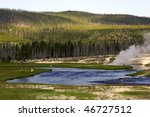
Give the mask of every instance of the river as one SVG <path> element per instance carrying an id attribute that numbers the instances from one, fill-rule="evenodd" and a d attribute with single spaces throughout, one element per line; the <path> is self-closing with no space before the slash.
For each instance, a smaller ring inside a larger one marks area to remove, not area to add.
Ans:
<path id="1" fill-rule="evenodd" d="M 71 85 L 87 85 L 104 84 L 148 84 L 149 86 L 150 82 L 150 78 L 144 77 L 143 78 L 126 76 L 126 74 L 128 74 L 136 72 L 134 69 L 134 71 L 118 70 L 107 70 L 91 69 L 87 69 L 69 68 L 52 68 L 52 72 L 47 72 L 43 73 L 30 77 L 18 79 L 10 80 L 6 82 L 21 83 L 30 83 L 47 84 L 54 84 Z"/>

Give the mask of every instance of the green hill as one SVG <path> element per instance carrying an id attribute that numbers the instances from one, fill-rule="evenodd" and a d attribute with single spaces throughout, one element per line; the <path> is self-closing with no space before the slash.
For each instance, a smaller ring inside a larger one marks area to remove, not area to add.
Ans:
<path id="1" fill-rule="evenodd" d="M 150 23 L 150 18 L 146 17 L 140 17 L 131 15 L 117 14 L 97 14 L 85 12 L 75 11 L 63 11 L 65 12 L 49 13 L 47 14 L 58 14 L 56 15 L 66 17 L 72 19 L 74 18 L 75 20 L 75 18 L 79 20 L 80 21 L 85 20 L 83 21 L 88 21 L 85 23 L 89 22 L 87 23 L 93 23 L 108 24 L 117 24 L 122 25 L 120 24 L 135 25 L 149 25 Z"/>
<path id="2" fill-rule="evenodd" d="M 9 34 L 1 33 L 0 34 L 0 43 L 21 43 L 19 44 L 24 43 L 31 42 L 29 40 L 25 39 L 15 36 Z"/>
<path id="3" fill-rule="evenodd" d="M 132 25 L 149 25 L 150 23 L 150 18 L 145 17 L 141 17 L 129 15 L 103 15 L 101 16 L 97 16 L 91 19 L 92 22 L 106 24 L 117 24 L 121 25 L 119 24 Z"/>
<path id="4" fill-rule="evenodd" d="M 18 10 L 0 9 L 0 23 L 10 24 L 13 23 L 18 23 L 35 24 L 60 24 L 67 23 L 71 24 L 78 23 L 90 23 L 107 24 L 120 24 L 137 25 L 150 25 L 150 18 L 146 17 L 141 17 L 129 15 L 117 15 L 109 14 L 111 15 L 103 14 L 95 14 L 86 12 L 74 11 L 55 12 L 31 12 L 19 10 Z"/>
<path id="5" fill-rule="evenodd" d="M 0 23 L 8 24 L 17 23 L 35 24 L 52 24 L 67 23 L 74 23 L 71 19 L 63 18 L 65 17 L 51 15 L 47 15 L 43 13 L 35 12 L 31 12 L 19 10 L 14 10 L 4 9 L 0 9 Z"/>
<path id="6" fill-rule="evenodd" d="M 139 17 L 130 15 L 96 14 L 86 12 L 76 11 L 52 12 L 32 12 L 19 10 L 0 9 L 0 61 L 17 60 L 36 59 L 64 57 L 89 56 L 97 55 L 116 54 L 121 50 L 127 49 L 130 45 L 134 44 L 143 43 L 143 33 L 150 31 L 150 18 L 146 17 Z"/>

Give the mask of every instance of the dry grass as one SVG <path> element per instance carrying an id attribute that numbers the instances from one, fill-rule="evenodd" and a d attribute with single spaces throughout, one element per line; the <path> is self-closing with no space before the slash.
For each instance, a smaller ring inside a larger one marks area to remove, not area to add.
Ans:
<path id="1" fill-rule="evenodd" d="M 99 100 L 125 100 L 134 99 L 132 100 L 141 99 L 150 99 L 150 90 L 149 92 L 150 86 L 114 86 L 106 85 L 86 86 L 75 86 L 55 85 L 43 85 L 37 84 L 39 85 L 31 84 L 20 84 L 4 83 L 0 83 L 0 90 L 1 96 L 0 94 L 0 99 L 25 99 L 29 100 L 32 99 L 39 100 L 37 99 L 48 100 L 92 100 L 90 99 Z"/>

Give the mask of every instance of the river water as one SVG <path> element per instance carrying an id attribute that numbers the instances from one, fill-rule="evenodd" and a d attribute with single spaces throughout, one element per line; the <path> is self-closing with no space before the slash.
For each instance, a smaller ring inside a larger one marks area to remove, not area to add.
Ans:
<path id="1" fill-rule="evenodd" d="M 104 84 L 145 84 L 150 85 L 150 78 L 144 77 L 143 78 L 126 76 L 126 74 L 128 74 L 136 72 L 136 71 L 117 70 L 106 70 L 90 69 L 86 69 L 68 68 L 52 68 L 52 72 L 47 72 L 43 73 L 30 77 L 18 79 L 10 80 L 6 82 L 23 83 L 31 83 L 48 84 L 55 84 L 72 85 L 87 85 Z"/>

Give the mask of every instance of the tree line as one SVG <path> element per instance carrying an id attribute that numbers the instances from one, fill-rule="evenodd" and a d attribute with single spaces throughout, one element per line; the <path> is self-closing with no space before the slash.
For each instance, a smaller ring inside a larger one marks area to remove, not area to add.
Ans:
<path id="1" fill-rule="evenodd" d="M 137 39 L 121 35 L 117 35 L 122 37 L 118 38 L 117 37 L 116 35 L 106 35 L 109 36 L 105 38 L 98 36 L 101 34 L 97 33 L 96 33 L 88 39 L 83 41 L 82 40 L 74 41 L 76 42 L 72 41 L 69 40 L 64 42 L 60 42 L 51 40 L 47 41 L 35 41 L 22 44 L 5 43 L 1 43 L 0 46 L 0 60 L 3 61 L 18 60 L 22 60 L 24 61 L 28 59 L 40 59 L 53 58 L 70 57 L 89 56 L 95 55 L 99 55 L 116 54 L 121 50 L 128 48 L 131 45 L 137 43 L 141 43 L 142 40 L 137 40 Z"/>

